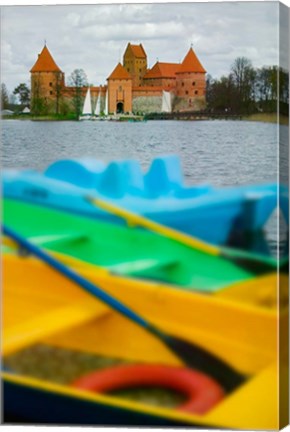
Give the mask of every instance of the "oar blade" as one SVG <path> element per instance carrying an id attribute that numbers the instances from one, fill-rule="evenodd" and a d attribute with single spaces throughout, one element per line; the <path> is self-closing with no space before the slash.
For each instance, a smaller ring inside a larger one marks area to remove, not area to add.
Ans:
<path id="1" fill-rule="evenodd" d="M 199 346 L 197 346 L 192 343 L 178 337 L 170 335 L 164 332 L 161 332 L 160 329 L 156 329 L 156 335 L 158 332 L 158 337 L 166 344 L 169 349 L 183 361 L 185 365 L 199 370 L 209 375 L 218 381 L 226 391 L 231 392 L 246 381 L 246 377 L 238 372 L 223 360 L 219 359 L 216 355 L 213 355 Z"/>

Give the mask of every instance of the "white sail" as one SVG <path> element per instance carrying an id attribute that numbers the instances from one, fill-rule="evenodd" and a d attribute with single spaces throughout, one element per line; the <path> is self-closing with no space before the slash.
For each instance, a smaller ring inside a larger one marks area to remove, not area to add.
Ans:
<path id="1" fill-rule="evenodd" d="M 163 91 L 162 98 L 162 106 L 161 111 L 164 112 L 168 112 L 168 113 L 172 111 L 171 102 L 171 96 L 170 92 Z"/>
<path id="2" fill-rule="evenodd" d="M 91 115 L 92 113 L 91 99 L 90 88 L 88 88 L 84 103 L 83 108 L 82 115 Z"/>
<path id="3" fill-rule="evenodd" d="M 95 115 L 98 116 L 100 115 L 101 111 L 101 98 L 100 91 L 97 98 L 97 99 L 95 111 Z"/>
<path id="4" fill-rule="evenodd" d="M 108 90 L 107 88 L 105 100 L 105 106 L 104 113 L 107 117 L 108 113 Z"/>

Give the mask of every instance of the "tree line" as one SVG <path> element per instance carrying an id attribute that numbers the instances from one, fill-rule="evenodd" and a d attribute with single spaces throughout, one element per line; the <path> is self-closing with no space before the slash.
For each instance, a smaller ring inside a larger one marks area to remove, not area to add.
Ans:
<path id="1" fill-rule="evenodd" d="M 287 72 L 276 66 L 266 66 L 254 69 L 250 60 L 245 57 L 237 57 L 231 66 L 229 74 L 218 79 L 214 79 L 209 75 L 207 75 L 206 84 L 206 92 L 207 112 L 227 112 L 230 114 L 250 114 L 256 112 L 261 112 L 270 113 L 277 112 L 278 106 L 281 114 L 288 115 L 289 105 L 289 76 Z M 77 117 L 80 115 L 83 101 L 83 88 L 89 86 L 86 74 L 83 69 L 75 69 L 69 77 L 68 83 L 71 88 L 71 108 L 62 102 L 62 88 L 56 84 L 55 93 L 55 103 L 54 112 L 57 114 L 67 114 L 69 110 L 74 112 Z M 14 89 L 13 94 L 9 97 L 5 84 L 1 84 L 1 103 L 2 109 L 7 109 L 11 104 L 11 98 L 18 96 L 21 107 L 31 106 L 31 110 L 34 114 L 39 115 L 46 114 L 48 110 L 46 101 L 37 94 L 41 95 L 40 89 L 34 88 L 34 99 L 30 101 L 31 96 L 29 87 L 25 84 L 21 83 Z"/>
<path id="2" fill-rule="evenodd" d="M 274 66 L 258 68 L 254 68 L 250 60 L 244 57 L 238 57 L 231 66 L 230 72 L 227 76 L 223 76 L 219 79 L 213 79 L 209 74 L 206 81 L 207 109 L 213 112 L 228 112 L 238 114 L 250 114 L 256 112 L 263 112 L 270 113 L 277 112 L 278 104 L 280 113 L 288 116 L 289 92 L 289 74 L 281 68 Z"/>

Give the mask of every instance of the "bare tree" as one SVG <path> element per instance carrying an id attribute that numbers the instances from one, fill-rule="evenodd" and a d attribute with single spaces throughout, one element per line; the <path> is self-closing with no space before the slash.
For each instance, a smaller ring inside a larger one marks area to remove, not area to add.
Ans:
<path id="1" fill-rule="evenodd" d="M 60 102 L 62 94 L 63 88 L 63 78 L 59 73 L 58 75 L 57 73 L 54 87 L 55 93 L 55 112 L 58 116 L 60 109 Z"/>
<path id="2" fill-rule="evenodd" d="M 88 82 L 86 74 L 83 69 L 75 69 L 72 73 L 69 78 L 69 84 L 73 89 L 73 103 L 75 111 L 76 116 L 78 117 L 81 113 L 82 104 L 83 98 L 83 88 L 88 86 Z"/>
<path id="3" fill-rule="evenodd" d="M 251 103 L 254 101 L 254 88 L 256 73 L 254 69 L 250 60 L 245 57 L 239 57 L 235 59 L 235 60 L 231 68 L 231 73 L 233 81 L 237 89 L 240 106 L 240 110 L 244 110 L 248 111 Z"/>
<path id="4" fill-rule="evenodd" d="M 31 112 L 36 115 L 41 115 L 46 113 L 47 111 L 47 102 L 43 96 L 43 88 L 42 84 L 41 79 L 39 76 L 37 79 L 35 78 L 32 83 L 31 102 Z"/>

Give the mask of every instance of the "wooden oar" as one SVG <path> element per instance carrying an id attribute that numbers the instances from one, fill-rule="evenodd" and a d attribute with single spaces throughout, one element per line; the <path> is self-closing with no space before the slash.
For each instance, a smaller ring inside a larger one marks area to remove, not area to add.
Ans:
<path id="1" fill-rule="evenodd" d="M 275 271 L 276 267 L 276 263 L 271 258 L 267 259 L 266 256 L 263 260 L 255 256 L 250 257 L 245 253 L 215 246 L 207 243 L 194 237 L 168 227 L 128 210 L 115 205 L 102 199 L 86 196 L 85 198 L 93 205 L 98 207 L 114 215 L 122 218 L 130 225 L 143 227 L 184 245 L 194 248 L 211 255 L 222 257 L 247 270 L 255 274 L 263 274 L 267 272 Z"/>
<path id="2" fill-rule="evenodd" d="M 46 252 L 6 226 L 2 226 L 3 233 L 8 236 L 16 242 L 22 247 L 43 261 L 48 265 L 91 294 L 95 297 L 102 301 L 113 309 L 149 332 L 158 338 L 176 355 L 187 365 L 201 370 L 215 378 L 227 391 L 231 391 L 241 384 L 245 381 L 245 377 L 238 372 L 229 365 L 203 349 L 193 344 L 171 335 L 158 328 L 121 302 L 74 271 L 66 266 Z"/>

